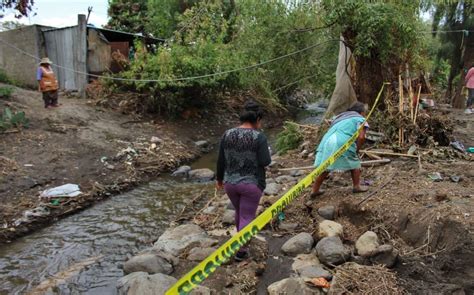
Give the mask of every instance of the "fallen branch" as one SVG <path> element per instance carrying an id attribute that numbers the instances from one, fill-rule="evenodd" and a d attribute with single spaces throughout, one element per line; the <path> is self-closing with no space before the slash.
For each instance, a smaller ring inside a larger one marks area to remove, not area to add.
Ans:
<path id="1" fill-rule="evenodd" d="M 386 158 L 382 159 L 383 158 L 377 157 L 380 159 L 375 160 L 361 161 L 361 165 L 364 166 L 369 166 L 379 164 L 386 164 L 391 162 L 391 160 Z M 303 170 L 308 170 L 315 169 L 315 167 L 313 166 L 302 166 L 304 167 L 300 167 L 282 168 L 278 169 L 278 171 L 284 171 Z"/>
<path id="2" fill-rule="evenodd" d="M 418 155 L 412 155 L 397 153 L 381 151 L 375 151 L 371 150 L 371 151 L 366 150 L 362 150 L 359 152 L 367 154 L 371 153 L 377 155 L 397 156 L 404 157 L 418 158 Z"/>

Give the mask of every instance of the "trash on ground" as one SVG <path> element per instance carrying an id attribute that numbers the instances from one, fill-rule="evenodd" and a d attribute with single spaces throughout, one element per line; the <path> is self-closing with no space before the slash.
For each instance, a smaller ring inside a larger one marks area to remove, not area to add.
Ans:
<path id="1" fill-rule="evenodd" d="M 457 141 L 452 141 L 451 143 L 450 141 L 450 146 L 459 151 L 464 153 L 466 151 L 465 147 L 461 142 Z"/>
<path id="2" fill-rule="evenodd" d="M 442 181 L 443 179 L 443 178 L 439 172 L 436 172 L 428 174 L 428 176 L 432 181 L 437 182 Z"/>
<path id="3" fill-rule="evenodd" d="M 46 190 L 41 193 L 40 198 L 65 197 L 74 197 L 78 196 L 82 193 L 80 190 L 79 186 L 76 184 L 66 184 L 61 186 L 60 186 Z"/>
<path id="4" fill-rule="evenodd" d="M 26 210 L 23 215 L 26 219 L 30 219 L 32 217 L 39 217 L 48 216 L 50 213 L 49 209 L 47 207 L 41 206 L 39 206 L 31 210 Z"/>
<path id="5" fill-rule="evenodd" d="M 319 278 L 306 279 L 305 282 L 310 285 L 313 286 L 323 288 L 330 288 L 330 284 L 329 283 L 326 279 L 322 277 L 317 277 Z"/>
<path id="6" fill-rule="evenodd" d="M 460 176 L 455 175 L 451 175 L 450 178 L 451 181 L 455 183 L 457 183 L 461 180 Z"/>

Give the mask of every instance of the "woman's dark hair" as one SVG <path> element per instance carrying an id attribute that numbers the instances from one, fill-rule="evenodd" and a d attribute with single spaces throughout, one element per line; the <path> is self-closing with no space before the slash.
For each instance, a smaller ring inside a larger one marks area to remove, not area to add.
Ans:
<path id="1" fill-rule="evenodd" d="M 259 120 L 263 118 L 263 111 L 261 107 L 256 103 L 253 101 L 247 101 L 244 106 L 244 108 L 241 114 L 240 115 L 240 120 L 242 123 L 246 122 L 254 124 Z"/>
<path id="2" fill-rule="evenodd" d="M 359 102 L 355 102 L 347 111 L 354 111 L 360 114 L 366 111 L 366 105 L 363 103 Z"/>

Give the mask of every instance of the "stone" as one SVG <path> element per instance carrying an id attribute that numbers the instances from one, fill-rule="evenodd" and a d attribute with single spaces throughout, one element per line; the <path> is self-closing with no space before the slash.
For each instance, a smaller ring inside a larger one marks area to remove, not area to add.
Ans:
<path id="1" fill-rule="evenodd" d="M 278 281 L 268 286 L 267 290 L 269 295 L 295 294 L 302 295 L 315 295 L 324 294 L 320 289 L 312 288 L 308 287 L 305 283 L 303 279 L 299 278 L 287 278 L 280 281 Z"/>
<path id="2" fill-rule="evenodd" d="M 214 206 L 210 206 L 206 208 L 202 211 L 205 214 L 211 214 L 215 212 L 217 208 Z"/>
<path id="3" fill-rule="evenodd" d="M 114 170 L 115 168 L 115 166 L 110 164 L 108 164 L 107 163 L 106 168 L 110 170 Z"/>
<path id="4" fill-rule="evenodd" d="M 367 257 L 377 253 L 377 249 L 379 246 L 378 238 L 376 233 L 372 231 L 367 231 L 361 236 L 357 240 L 355 245 L 357 252 L 360 256 Z"/>
<path id="5" fill-rule="evenodd" d="M 292 270 L 296 272 L 300 269 L 309 266 L 320 266 L 321 264 L 318 258 L 313 251 L 312 253 L 306 254 L 301 254 L 297 255 L 294 259 L 294 261 L 292 264 Z"/>
<path id="6" fill-rule="evenodd" d="M 300 153 L 300 157 L 304 159 L 306 159 L 308 157 L 309 153 L 309 151 L 305 149 L 306 150 L 304 150 Z"/>
<path id="7" fill-rule="evenodd" d="M 275 181 L 280 184 L 289 183 L 295 182 L 297 180 L 293 177 L 288 175 L 282 175 L 277 177 L 276 176 Z"/>
<path id="8" fill-rule="evenodd" d="M 349 259 L 350 255 L 350 251 L 344 246 L 340 238 L 336 236 L 331 237 L 326 237 L 322 239 L 317 243 L 316 248 L 316 253 L 320 261 L 326 265 L 330 266 L 334 265 L 338 265 L 345 262 Z"/>
<path id="9" fill-rule="evenodd" d="M 188 173 L 191 171 L 191 167 L 185 165 L 180 167 L 172 173 L 172 176 L 187 177 L 188 177 Z"/>
<path id="10" fill-rule="evenodd" d="M 322 277 L 328 280 L 332 279 L 332 274 L 321 266 L 306 266 L 306 267 L 299 269 L 298 272 L 299 276 L 303 278 L 318 278 Z"/>
<path id="11" fill-rule="evenodd" d="M 267 184 L 266 189 L 265 187 L 264 194 L 267 195 L 277 195 L 279 192 L 281 188 L 279 184 L 275 183 L 269 183 L 271 184 Z"/>
<path id="12" fill-rule="evenodd" d="M 183 250 L 192 244 L 196 246 L 203 247 L 207 247 L 215 245 L 218 241 L 211 239 L 208 235 L 202 228 L 197 225 L 193 224 L 185 224 L 177 227 L 166 230 L 158 239 L 155 243 L 153 247 L 154 250 L 160 250 L 171 254 L 175 256 L 179 256 Z"/>
<path id="13" fill-rule="evenodd" d="M 202 247 L 198 247 L 191 249 L 187 257 L 188 260 L 193 261 L 201 261 L 208 257 L 211 253 L 212 254 L 216 249 L 217 248 L 209 247 L 200 248 Z"/>
<path id="14" fill-rule="evenodd" d="M 301 276 L 301 277 L 306 278 L 323 277 L 327 279 L 331 279 L 332 275 L 329 271 L 325 270 L 323 266 L 318 259 L 314 253 L 308 254 L 301 254 L 296 257 L 292 265 L 292 270 Z"/>
<path id="15" fill-rule="evenodd" d="M 226 210 L 222 217 L 222 223 L 225 225 L 234 225 L 235 223 L 235 211 L 233 210 Z"/>
<path id="16" fill-rule="evenodd" d="M 161 273 L 157 274 L 150 275 L 145 272 L 135 272 L 125 276 L 118 280 L 117 285 L 117 295 L 160 295 L 165 293 L 169 288 L 177 282 L 177 279 L 167 275 Z"/>
<path id="17" fill-rule="evenodd" d="M 201 141 L 196 141 L 195 143 L 196 147 L 203 149 L 205 149 L 210 145 L 208 141 L 204 140 L 199 140 Z"/>
<path id="18" fill-rule="evenodd" d="M 335 207 L 331 205 L 327 205 L 327 206 L 320 207 L 318 210 L 318 214 L 322 217 L 328 220 L 333 220 L 335 216 Z"/>
<path id="19" fill-rule="evenodd" d="M 274 178 L 267 178 L 266 180 L 266 184 L 275 183 L 276 182 Z"/>
<path id="20" fill-rule="evenodd" d="M 320 222 L 318 228 L 319 228 L 318 233 L 319 238 L 341 236 L 343 235 L 343 229 L 342 225 L 336 222 L 329 220 L 322 220 L 324 221 Z"/>
<path id="21" fill-rule="evenodd" d="M 208 288 L 204 286 L 199 286 L 199 285 L 195 287 L 194 287 L 192 291 L 188 294 L 191 295 L 210 295 L 212 294 L 211 289 Z"/>
<path id="22" fill-rule="evenodd" d="M 399 252 L 396 248 L 395 250 L 392 245 L 385 244 L 380 246 L 376 249 L 377 254 L 370 258 L 370 259 L 373 264 L 382 265 L 384 265 L 389 268 L 393 267 L 396 263 L 398 258 Z"/>
<path id="23" fill-rule="evenodd" d="M 314 241 L 313 237 L 308 233 L 303 232 L 298 234 L 290 239 L 284 243 L 281 249 L 285 254 L 295 256 L 299 254 L 308 253 L 311 251 Z"/>
<path id="24" fill-rule="evenodd" d="M 291 176 L 294 177 L 298 177 L 304 175 L 304 171 L 302 170 L 292 170 L 290 173 Z"/>
<path id="25" fill-rule="evenodd" d="M 161 273 L 165 274 L 169 274 L 173 272 L 173 267 L 171 263 L 165 259 L 153 253 L 143 253 L 145 254 L 140 254 L 133 257 L 126 262 L 123 267 L 124 273 L 127 274 L 135 272 L 145 272 L 150 274 Z"/>
<path id="26" fill-rule="evenodd" d="M 211 181 L 214 179 L 215 175 L 215 173 L 211 170 L 207 168 L 203 168 L 201 169 L 197 169 L 189 171 L 189 178 L 192 180 L 200 182 L 206 182 Z"/>
<path id="27" fill-rule="evenodd" d="M 279 229 L 289 231 L 293 231 L 297 229 L 299 225 L 297 224 L 299 223 L 291 223 L 287 222 L 283 222 L 279 225 Z"/>
<path id="28" fill-rule="evenodd" d="M 163 140 L 161 138 L 154 136 L 152 136 L 150 140 L 151 143 L 159 144 L 163 143 Z"/>

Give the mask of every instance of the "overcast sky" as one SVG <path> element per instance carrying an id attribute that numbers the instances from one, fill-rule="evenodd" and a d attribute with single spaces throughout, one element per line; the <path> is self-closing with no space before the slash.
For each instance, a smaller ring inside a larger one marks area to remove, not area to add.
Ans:
<path id="1" fill-rule="evenodd" d="M 28 25 L 31 24 L 38 24 L 55 27 L 60 27 L 76 25 L 77 23 L 77 14 L 83 14 L 87 15 L 87 10 L 88 6 L 92 6 L 93 10 L 89 19 L 89 23 L 99 27 L 105 25 L 107 22 L 107 14 L 108 0 L 74 0 L 70 1 L 58 0 L 37 0 L 34 5 L 33 12 L 30 17 L 24 17 L 18 20 L 20 22 Z M 10 11 L 5 11 L 4 16 L 0 21 L 17 20 L 14 16 L 14 12 Z"/>

